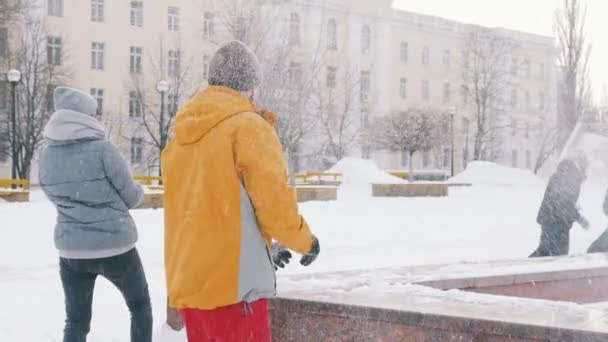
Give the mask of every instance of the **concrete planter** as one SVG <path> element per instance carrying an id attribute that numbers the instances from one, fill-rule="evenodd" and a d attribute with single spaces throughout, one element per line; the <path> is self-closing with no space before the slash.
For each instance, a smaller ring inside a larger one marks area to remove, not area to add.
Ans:
<path id="1" fill-rule="evenodd" d="M 164 199 L 163 193 L 147 193 L 144 195 L 144 199 L 142 203 L 137 209 L 159 209 L 163 208 L 163 197 Z"/>
<path id="2" fill-rule="evenodd" d="M 375 197 L 443 197 L 448 196 L 448 183 L 404 183 L 402 184 L 372 184 L 372 196 Z"/>
<path id="3" fill-rule="evenodd" d="M 297 186 L 296 189 L 298 202 L 319 201 L 330 201 L 337 200 L 337 187 L 333 186 Z"/>
<path id="4" fill-rule="evenodd" d="M 8 202 L 29 202 L 30 198 L 30 194 L 29 191 L 25 191 L 27 192 L 12 192 L 0 193 L 0 199 L 2 199 Z"/>

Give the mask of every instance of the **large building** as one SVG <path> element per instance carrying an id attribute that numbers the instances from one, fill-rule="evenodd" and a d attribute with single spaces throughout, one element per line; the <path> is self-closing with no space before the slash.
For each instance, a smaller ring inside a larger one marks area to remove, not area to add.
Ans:
<path id="1" fill-rule="evenodd" d="M 477 110 L 464 77 L 471 33 L 480 28 L 450 20 L 408 12 L 391 7 L 392 0 L 294 0 L 290 1 L 190 0 L 43 0 L 35 14 L 44 22 L 48 62 L 65 68 L 63 83 L 86 90 L 98 99 L 109 136 L 119 145 L 138 173 L 155 173 L 158 166 L 158 124 L 152 124 L 160 115 L 160 94 L 156 90 L 157 82 L 164 79 L 170 83 L 162 113 L 167 116 L 205 84 L 209 60 L 219 43 L 239 35 L 242 30 L 252 43 L 259 37 L 271 37 L 278 42 L 285 38 L 293 48 L 286 56 L 292 65 L 316 64 L 317 91 L 321 93 L 349 87 L 354 88 L 341 100 L 348 102 L 347 111 L 355 125 L 355 133 L 362 132 L 370 119 L 406 111 L 413 107 L 422 107 L 453 114 L 454 164 L 458 172 L 473 158 L 473 147 L 478 125 Z M 509 63 L 499 63 L 506 78 L 500 90 L 502 101 L 493 104 L 492 146 L 484 149 L 483 158 L 510 166 L 532 169 L 540 148 L 539 131 L 551 126 L 555 113 L 556 55 L 553 38 L 502 29 L 488 29 L 491 33 L 509 42 L 508 54 L 502 57 Z M 449 137 L 438 153 L 421 153 L 411 161 L 405 153 L 376 150 L 362 135 L 346 147 L 346 155 L 373 158 L 384 169 L 402 169 L 412 162 L 417 169 L 449 169 L 452 150 Z M 304 170 L 321 168 L 316 145 L 324 129 L 317 127 L 298 146 L 297 169 Z M 18 31 L 0 28 L 0 49 L 17 40 Z M 7 84 L 0 82 L 0 112 L 8 113 Z M 0 158 L 0 179 L 9 175 L 9 160 Z M 330 103 L 328 111 L 340 111 L 340 105 Z M 28 26 L 23 23 L 14 27 L 22 29 Z"/>

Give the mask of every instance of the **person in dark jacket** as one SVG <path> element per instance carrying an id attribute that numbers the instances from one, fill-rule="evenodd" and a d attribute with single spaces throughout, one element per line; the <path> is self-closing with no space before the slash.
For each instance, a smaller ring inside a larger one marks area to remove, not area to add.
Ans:
<path id="1" fill-rule="evenodd" d="M 143 267 L 135 245 L 138 236 L 136 226 L 128 210 L 140 205 L 143 198 L 143 188 L 133 181 L 129 167 L 117 148 L 106 139 L 103 126 L 95 117 L 97 110 L 97 102 L 87 94 L 72 88 L 58 87 L 54 95 L 56 110 L 44 130 L 45 144 L 40 153 L 39 179 L 42 189 L 58 210 L 54 238 L 60 257 L 60 274 L 65 296 L 66 317 L 63 342 L 85 342 L 90 329 L 92 310 L 93 291 L 97 277 L 102 276 L 114 284 L 121 292 L 131 313 L 131 342 L 152 342 L 152 313 L 147 283 Z"/>
<path id="2" fill-rule="evenodd" d="M 541 226 L 541 237 L 539 246 L 530 257 L 541 257 L 567 255 L 569 251 L 569 233 L 574 223 L 578 222 L 584 229 L 588 229 L 589 223 L 581 214 L 577 207 L 577 203 L 582 185 L 586 177 L 585 173 L 588 163 L 583 151 L 577 151 L 569 158 L 560 162 L 555 172 L 550 179 L 538 214 L 537 221 Z"/>
<path id="3" fill-rule="evenodd" d="M 587 253 L 608 253 L 608 229 L 606 229 L 590 246 Z M 607 190 L 605 197 L 603 205 L 603 210 L 605 215 L 608 216 L 608 192 Z"/>

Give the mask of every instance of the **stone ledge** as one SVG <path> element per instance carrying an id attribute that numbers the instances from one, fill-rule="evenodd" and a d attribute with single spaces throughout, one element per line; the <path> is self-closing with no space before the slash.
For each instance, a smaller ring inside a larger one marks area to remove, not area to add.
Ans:
<path id="1" fill-rule="evenodd" d="M 372 184 L 372 196 L 375 197 L 444 197 L 448 196 L 448 183 L 404 183 L 402 184 Z"/>
<path id="2" fill-rule="evenodd" d="M 164 193 L 145 193 L 144 195 L 144 199 L 140 206 L 136 209 L 160 209 L 164 207 L 163 204 Z"/>
<path id="3" fill-rule="evenodd" d="M 12 192 L 4 193 L 0 194 L 0 199 L 2 199 L 8 202 L 14 203 L 23 202 L 29 202 L 30 198 L 30 193 L 31 192 L 28 191 L 24 192 Z"/>
<path id="4" fill-rule="evenodd" d="M 296 186 L 297 198 L 298 202 L 319 201 L 332 201 L 337 200 L 337 192 L 338 188 L 334 186 Z"/>
<path id="5" fill-rule="evenodd" d="M 389 308 L 365 305 L 365 300 L 361 304 L 326 302 L 277 298 L 272 303 L 272 325 L 273 337 L 280 341 L 407 341 L 555 341 L 606 341 L 608 334 L 605 330 L 605 325 L 598 325 L 596 329 L 586 330 L 591 324 L 581 323 L 582 329 L 572 328 L 573 325 L 555 326 L 498 319 L 492 316 L 487 318 L 467 317 L 467 311 L 463 306 L 461 314 L 455 314 L 446 309 L 445 313 L 428 311 L 423 304 L 418 310 Z M 395 297 L 392 301 L 401 301 L 406 298 Z"/>

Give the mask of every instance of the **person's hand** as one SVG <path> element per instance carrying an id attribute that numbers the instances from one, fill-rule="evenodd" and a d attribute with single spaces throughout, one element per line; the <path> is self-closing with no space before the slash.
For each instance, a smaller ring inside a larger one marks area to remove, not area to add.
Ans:
<path id="1" fill-rule="evenodd" d="M 308 266 L 312 264 L 317 258 L 320 252 L 320 246 L 319 242 L 317 238 L 313 236 L 313 240 L 312 244 L 311 249 L 307 254 L 303 255 L 300 261 L 301 265 L 306 266 Z"/>
<path id="2" fill-rule="evenodd" d="M 278 270 L 278 268 L 283 268 L 289 263 L 292 256 L 291 252 L 284 248 L 277 243 L 273 243 L 272 248 L 271 257 L 275 270 Z"/>
<path id="3" fill-rule="evenodd" d="M 581 216 L 578 221 L 579 225 L 585 230 L 589 230 L 590 226 L 590 224 L 588 220 L 585 217 Z"/>

